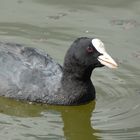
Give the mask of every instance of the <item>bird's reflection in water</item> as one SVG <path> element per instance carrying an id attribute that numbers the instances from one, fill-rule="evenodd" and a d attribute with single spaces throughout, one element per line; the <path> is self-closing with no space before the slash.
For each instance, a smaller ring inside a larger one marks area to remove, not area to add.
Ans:
<path id="1" fill-rule="evenodd" d="M 60 113 L 62 113 L 62 118 L 64 122 L 64 131 L 65 137 L 69 139 L 70 140 L 96 140 L 98 137 L 94 135 L 97 131 L 98 130 L 94 130 L 91 125 L 91 120 L 90 120 L 95 106 L 95 102 L 92 102 L 92 103 L 85 105 L 80 106 L 70 107 L 66 110 L 64 110 Z"/>
<path id="2" fill-rule="evenodd" d="M 97 140 L 99 137 L 95 135 L 95 133 L 99 133 L 99 130 L 95 130 L 91 125 L 91 120 L 92 113 L 95 107 L 95 102 L 91 102 L 91 103 L 85 105 L 75 106 L 54 106 L 35 104 L 31 104 L 23 102 L 21 102 L 5 98 L 1 97 L 0 98 L 0 112 L 11 116 L 22 117 L 35 117 L 40 116 L 41 118 L 42 111 L 44 114 L 49 111 L 50 113 L 54 113 L 54 111 L 60 114 L 61 114 L 62 119 L 63 123 L 61 123 L 61 125 L 63 124 L 63 128 L 64 136 L 66 140 Z M 46 120 L 48 117 L 50 116 L 46 116 Z"/>

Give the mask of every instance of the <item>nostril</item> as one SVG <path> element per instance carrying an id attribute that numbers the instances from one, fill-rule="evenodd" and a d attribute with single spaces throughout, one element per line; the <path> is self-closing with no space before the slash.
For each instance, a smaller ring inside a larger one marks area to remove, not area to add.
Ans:
<path id="1" fill-rule="evenodd" d="M 109 58 L 104 58 L 107 60 L 109 60 Z"/>

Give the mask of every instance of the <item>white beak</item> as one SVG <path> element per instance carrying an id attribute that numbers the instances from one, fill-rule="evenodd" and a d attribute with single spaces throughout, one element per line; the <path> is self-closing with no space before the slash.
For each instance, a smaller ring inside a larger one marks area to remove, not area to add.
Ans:
<path id="1" fill-rule="evenodd" d="M 119 66 L 117 64 L 113 59 L 106 51 L 104 45 L 104 44 L 101 40 L 94 38 L 96 39 L 92 39 L 92 43 L 94 47 L 95 47 L 97 51 L 101 53 L 103 55 L 101 55 L 97 58 L 98 60 L 101 64 L 106 66 L 110 68 L 116 68 Z"/>
<path id="2" fill-rule="evenodd" d="M 103 65 L 104 65 L 110 68 L 116 68 L 119 66 L 117 64 L 110 55 L 105 52 L 104 52 L 102 56 L 101 54 L 98 58 L 98 61 Z"/>

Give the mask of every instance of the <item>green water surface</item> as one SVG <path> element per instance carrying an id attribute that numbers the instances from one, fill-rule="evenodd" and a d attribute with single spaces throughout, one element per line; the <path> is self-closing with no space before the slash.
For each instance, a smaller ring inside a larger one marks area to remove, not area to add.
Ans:
<path id="1" fill-rule="evenodd" d="M 140 1 L 138 0 L 67 0 L 0 0 L 0 41 L 21 43 L 30 47 L 42 49 L 48 53 L 57 61 L 62 65 L 66 51 L 72 42 L 78 37 L 84 36 L 100 38 L 105 43 L 107 51 L 116 60 L 119 65 L 118 70 L 111 70 L 107 68 L 100 68 L 95 70 L 92 75 L 93 82 L 96 88 L 97 96 L 97 100 L 85 105 L 72 107 L 52 106 L 28 103 L 7 99 L 0 97 L 0 140 L 96 140 L 100 139 L 105 140 L 140 140 Z"/>

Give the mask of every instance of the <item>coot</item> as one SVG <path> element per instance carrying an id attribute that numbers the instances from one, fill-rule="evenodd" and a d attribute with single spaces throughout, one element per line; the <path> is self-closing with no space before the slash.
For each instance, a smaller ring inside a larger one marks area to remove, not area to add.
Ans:
<path id="1" fill-rule="evenodd" d="M 3 96 L 19 100 L 23 100 L 33 102 L 45 103 L 49 104 L 58 105 L 76 105 L 83 104 L 95 99 L 95 90 L 94 86 L 91 81 L 90 77 L 92 72 L 94 68 L 99 67 L 106 66 L 110 68 L 116 68 L 117 66 L 116 62 L 109 56 L 105 50 L 103 42 L 101 40 L 94 38 L 81 37 L 76 39 L 70 47 L 67 52 L 65 56 L 63 67 L 54 61 L 49 55 L 44 52 L 34 48 L 30 48 L 19 44 L 9 43 L 0 42 L 0 96 Z"/>

